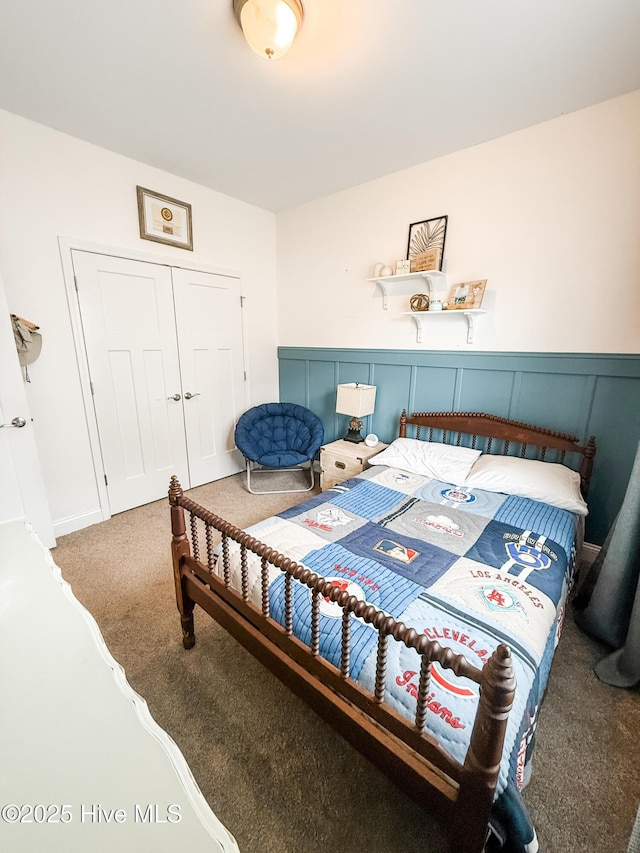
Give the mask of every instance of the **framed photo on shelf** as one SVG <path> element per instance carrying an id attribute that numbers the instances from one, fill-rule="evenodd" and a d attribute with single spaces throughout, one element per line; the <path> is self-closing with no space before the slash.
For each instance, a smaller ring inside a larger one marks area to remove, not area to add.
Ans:
<path id="1" fill-rule="evenodd" d="M 449 294 L 447 310 L 464 310 L 479 309 L 481 306 L 485 290 L 487 280 L 475 280 L 477 281 L 464 282 L 452 285 Z"/>
<path id="2" fill-rule="evenodd" d="M 193 251 L 192 222 L 191 205 L 142 187 L 137 186 L 137 195 L 140 238 Z"/>
<path id="3" fill-rule="evenodd" d="M 407 258 L 410 262 L 418 256 L 433 250 L 439 250 L 438 265 L 437 269 L 442 270 L 448 216 L 443 216 L 410 224 L 408 241 Z"/>

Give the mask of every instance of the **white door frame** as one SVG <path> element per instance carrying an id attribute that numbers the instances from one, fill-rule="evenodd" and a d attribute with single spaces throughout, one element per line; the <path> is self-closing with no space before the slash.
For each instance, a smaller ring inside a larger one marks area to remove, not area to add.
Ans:
<path id="1" fill-rule="evenodd" d="M 77 362 L 86 421 L 93 463 L 94 473 L 102 520 L 107 520 L 111 517 L 104 468 L 100 446 L 98 427 L 92 397 L 88 362 L 83 339 L 80 308 L 76 290 L 72 257 L 72 250 L 83 251 L 151 263 L 173 268 L 179 268 L 225 276 L 239 280 L 242 305 L 245 301 L 242 277 L 240 271 L 198 263 L 184 263 L 178 258 L 157 255 L 141 251 L 110 246 L 70 238 L 58 237 L 58 241 Z M 248 368 L 247 338 L 244 311 L 241 311 L 243 356 L 247 378 L 247 405 L 250 405 L 251 396 L 250 379 Z"/>

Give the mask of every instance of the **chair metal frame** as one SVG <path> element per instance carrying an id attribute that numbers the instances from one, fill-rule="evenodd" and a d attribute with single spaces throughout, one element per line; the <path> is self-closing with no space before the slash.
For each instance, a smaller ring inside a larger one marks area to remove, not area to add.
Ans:
<path id="1" fill-rule="evenodd" d="M 251 468 L 252 464 L 257 464 L 252 473 L 263 473 L 267 474 L 291 471 L 301 471 L 305 470 L 305 465 L 282 468 L 268 467 L 259 465 L 248 459 L 246 459 L 246 470 L 247 488 L 250 493 L 258 495 L 263 494 L 268 494 L 303 493 L 311 491 L 314 487 L 315 483 L 314 464 L 314 459 L 309 459 L 310 484 L 307 488 L 299 489 L 267 490 L 258 491 L 251 488 Z"/>

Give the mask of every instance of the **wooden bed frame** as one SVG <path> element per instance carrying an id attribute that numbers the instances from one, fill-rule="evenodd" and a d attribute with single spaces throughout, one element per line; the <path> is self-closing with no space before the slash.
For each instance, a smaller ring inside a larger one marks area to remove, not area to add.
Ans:
<path id="1" fill-rule="evenodd" d="M 500 644 L 482 670 L 452 651 L 336 586 L 186 497 L 176 477 L 172 477 L 169 492 L 175 589 L 185 649 L 195 644 L 193 612 L 196 603 L 420 805 L 433 811 L 448 827 L 449 850 L 458 853 L 479 853 L 484 849 L 503 749 L 507 720 L 516 687 L 509 648 Z M 416 437 L 477 448 L 489 453 L 517 455 L 564 463 L 566 454 L 576 454 L 583 492 L 586 497 L 596 448 L 593 437 L 582 447 L 574 436 L 481 413 L 416 413 L 408 417 L 404 410 L 400 419 L 399 437 L 407 437 L 407 427 L 414 424 Z M 480 685 L 480 699 L 467 754 L 463 765 L 451 757 L 425 730 L 429 689 L 430 666 L 433 662 Z M 414 724 L 384 703 L 387 650 L 390 639 L 415 649 L 422 660 Z M 374 693 L 367 691 L 349 677 L 351 613 L 369 623 L 378 631 L 378 650 Z M 319 655 L 319 602 L 325 596 L 343 609 L 341 667 L 334 667 Z M 292 583 L 294 578 L 312 591 L 312 626 L 309 646 L 293 636 Z M 280 626 L 269 614 L 268 571 L 269 563 L 285 573 L 285 626 Z M 249 603 L 246 556 L 250 551 L 261 559 L 262 608 Z M 240 544 L 242 591 L 236 591 L 230 584 L 229 539 Z M 220 557 L 215 553 L 213 529 L 221 534 Z M 217 560 L 222 564 L 221 576 L 215 573 Z M 184 510 L 190 514 L 188 537 Z"/>

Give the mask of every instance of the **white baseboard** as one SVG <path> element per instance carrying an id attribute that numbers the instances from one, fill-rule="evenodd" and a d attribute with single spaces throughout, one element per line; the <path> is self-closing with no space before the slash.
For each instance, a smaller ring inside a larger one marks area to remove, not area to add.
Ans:
<path id="1" fill-rule="evenodd" d="M 582 547 L 580 558 L 585 565 L 590 566 L 594 561 L 598 555 L 602 547 L 589 543 L 585 542 Z"/>
<path id="2" fill-rule="evenodd" d="M 105 520 L 100 509 L 99 509 L 77 516 L 65 518 L 54 522 L 53 527 L 56 538 L 76 531 L 101 522 Z"/>

